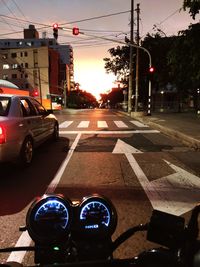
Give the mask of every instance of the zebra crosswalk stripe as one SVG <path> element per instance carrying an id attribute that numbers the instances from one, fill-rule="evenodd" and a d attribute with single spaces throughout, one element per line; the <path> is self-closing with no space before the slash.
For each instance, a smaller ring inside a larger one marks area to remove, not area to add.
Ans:
<path id="1" fill-rule="evenodd" d="M 140 128 L 145 127 L 145 128 L 149 127 L 149 126 L 142 123 L 136 120 L 132 120 L 128 122 L 131 123 L 135 125 L 135 126 Z M 122 121 L 113 121 L 116 126 L 116 127 L 121 128 L 128 128 L 129 126 Z M 88 128 L 90 124 L 90 121 L 81 121 L 77 126 L 77 128 Z M 63 121 L 59 126 L 60 130 L 62 128 L 66 128 L 70 126 L 74 121 Z M 97 127 L 100 128 L 108 128 L 108 125 L 106 121 L 97 121 Z"/>
<path id="2" fill-rule="evenodd" d="M 62 122 L 59 126 L 59 128 L 66 128 L 74 122 L 72 121 L 66 121 Z"/>
<path id="3" fill-rule="evenodd" d="M 108 126 L 107 122 L 105 121 L 98 121 L 97 124 L 98 128 L 107 128 Z"/>
<path id="4" fill-rule="evenodd" d="M 90 121 L 81 121 L 77 127 L 80 128 L 88 128 L 89 126 Z"/>
<path id="5" fill-rule="evenodd" d="M 115 125 L 119 128 L 127 128 L 128 126 L 122 121 L 114 121 Z"/>
<path id="6" fill-rule="evenodd" d="M 136 120 L 131 120 L 130 122 L 136 126 L 139 127 L 149 127 L 149 126 L 142 123 Z"/>

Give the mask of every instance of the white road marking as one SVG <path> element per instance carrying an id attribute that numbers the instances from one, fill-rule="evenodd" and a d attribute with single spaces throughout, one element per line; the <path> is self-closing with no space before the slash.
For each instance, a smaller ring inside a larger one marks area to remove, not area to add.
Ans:
<path id="1" fill-rule="evenodd" d="M 108 126 L 107 122 L 105 121 L 98 121 L 97 123 L 97 127 L 100 128 L 107 128 Z"/>
<path id="2" fill-rule="evenodd" d="M 59 128 L 66 128 L 74 122 L 72 121 L 66 121 L 62 122 L 60 125 L 59 123 Z"/>
<path id="3" fill-rule="evenodd" d="M 65 169 L 69 162 L 78 143 L 80 138 L 81 138 L 81 133 L 78 133 L 78 134 L 71 147 L 68 153 L 66 158 L 60 167 L 54 178 L 50 184 L 49 185 L 45 193 L 47 194 L 49 193 L 53 193 L 57 186 L 60 180 Z M 30 246 L 32 240 L 29 235 L 27 231 L 26 231 L 24 232 L 23 232 L 15 245 L 15 247 L 24 246 Z M 17 252 L 11 252 L 7 260 L 7 262 L 10 261 L 14 261 L 20 263 L 22 262 L 25 255 L 26 251 L 21 251 Z"/>
<path id="4" fill-rule="evenodd" d="M 63 174 L 65 169 L 69 162 L 78 143 L 81 137 L 81 133 L 79 133 L 73 143 L 69 150 L 69 151 L 66 158 L 63 162 L 59 169 L 58 170 L 54 178 L 48 187 L 46 193 L 53 193 L 57 186 Z"/>
<path id="5" fill-rule="evenodd" d="M 122 153 L 126 156 L 129 163 L 138 179 L 154 209 L 160 210 L 165 212 L 179 216 L 189 211 L 194 208 L 195 204 L 200 201 L 200 178 L 169 162 L 165 160 L 164 161 L 176 172 L 172 174 L 150 182 L 132 154 L 133 153 L 140 153 L 142 152 L 133 148 L 132 151 L 130 147 L 131 146 L 120 140 L 120 142 L 117 142 L 115 147 L 112 153 Z"/>
<path id="6" fill-rule="evenodd" d="M 117 134 L 134 134 L 143 133 L 141 134 L 146 133 L 160 133 L 160 131 L 156 130 L 132 130 L 128 131 L 130 130 L 119 131 L 121 130 L 117 131 L 100 131 L 102 130 L 96 131 L 66 131 L 63 130 L 59 131 L 59 134 L 63 135 L 68 134 L 76 134 L 80 133 L 85 134 L 104 134 L 108 135 Z"/>
<path id="7" fill-rule="evenodd" d="M 128 128 L 128 126 L 122 121 L 114 121 L 114 122 L 118 128 Z"/>
<path id="8" fill-rule="evenodd" d="M 177 215 L 181 215 L 193 209 L 196 204 L 200 201 L 200 178 L 197 176 L 165 160 L 164 161 L 176 172 L 172 174 L 153 181 L 151 183 L 155 189 L 161 191 L 163 200 L 166 204 L 164 205 L 161 203 L 157 203 L 158 207 L 163 205 L 162 209 L 163 211 Z"/>
<path id="9" fill-rule="evenodd" d="M 81 121 L 77 127 L 80 128 L 88 128 L 89 126 L 90 121 Z"/>
<path id="10" fill-rule="evenodd" d="M 144 153 L 142 152 L 141 151 L 126 143 L 120 139 L 118 139 L 114 149 L 112 153 L 117 153 L 115 154 L 124 153 Z"/>
<path id="11" fill-rule="evenodd" d="M 24 232 L 23 232 L 15 245 L 15 247 L 26 246 L 30 246 L 32 240 L 31 239 L 27 231 L 26 231 Z M 26 251 L 20 251 L 18 252 L 11 252 L 8 258 L 7 257 L 7 262 L 16 262 L 20 263 L 22 262 L 24 257 L 26 253 Z"/>
<path id="12" fill-rule="evenodd" d="M 138 127 L 149 127 L 149 126 L 142 123 L 136 120 L 129 121 L 131 122 L 131 123 Z"/>

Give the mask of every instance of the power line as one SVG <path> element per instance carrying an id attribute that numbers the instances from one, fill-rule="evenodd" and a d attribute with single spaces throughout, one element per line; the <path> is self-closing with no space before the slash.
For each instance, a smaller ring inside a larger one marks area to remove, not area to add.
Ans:
<path id="1" fill-rule="evenodd" d="M 178 12 L 180 11 L 180 8 L 176 10 L 175 11 L 160 22 L 153 25 L 153 26 L 148 32 L 153 30 L 155 27 L 155 26 L 159 25 L 160 26 L 162 24 L 177 13 Z M 145 36 L 143 34 L 143 36 L 141 38 Z"/>
<path id="2" fill-rule="evenodd" d="M 25 19 L 28 19 L 26 17 L 19 6 L 16 2 L 15 0 L 12 0 L 17 8 L 18 10 Z"/>
<path id="3" fill-rule="evenodd" d="M 62 24 L 64 23 L 60 24 L 63 25 L 77 23 L 88 21 L 92 20 L 99 19 L 112 16 L 123 14 L 128 13 L 130 13 L 130 10 L 126 10 L 128 11 L 124 11 L 110 14 L 99 16 L 88 18 L 79 20 L 73 21 L 66 23 Z"/>

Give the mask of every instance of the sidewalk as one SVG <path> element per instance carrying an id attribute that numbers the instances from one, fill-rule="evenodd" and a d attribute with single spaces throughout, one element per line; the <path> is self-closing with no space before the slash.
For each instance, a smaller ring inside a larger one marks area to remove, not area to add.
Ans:
<path id="1" fill-rule="evenodd" d="M 164 133 L 165 134 L 177 139 L 187 145 L 195 149 L 200 149 L 200 115 L 199 115 L 192 113 L 152 113 L 151 116 L 147 116 L 137 117 L 138 120 Z"/>

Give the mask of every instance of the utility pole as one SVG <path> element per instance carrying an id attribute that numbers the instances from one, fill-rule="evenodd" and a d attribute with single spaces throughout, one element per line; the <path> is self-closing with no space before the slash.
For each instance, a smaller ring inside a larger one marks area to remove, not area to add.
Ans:
<path id="1" fill-rule="evenodd" d="M 133 85 L 133 48 L 134 47 L 130 46 L 130 51 L 129 68 L 129 82 L 128 99 L 128 112 L 131 113 L 132 109 L 132 103 Z M 131 0 L 131 14 L 130 31 L 130 43 L 133 44 L 134 36 L 133 37 L 134 33 L 134 0 Z"/>
<path id="2" fill-rule="evenodd" d="M 138 46 L 136 52 L 136 81 L 135 98 L 135 112 L 139 111 L 138 110 L 138 104 L 139 88 L 139 47 L 138 49 L 139 45 L 139 23 L 140 7 L 139 9 L 140 4 L 137 4 L 137 10 L 136 8 L 137 16 L 137 33 L 136 37 L 137 45 Z"/>
<path id="3" fill-rule="evenodd" d="M 67 81 L 65 80 L 63 80 L 63 87 L 64 101 L 64 108 L 67 108 Z"/>

